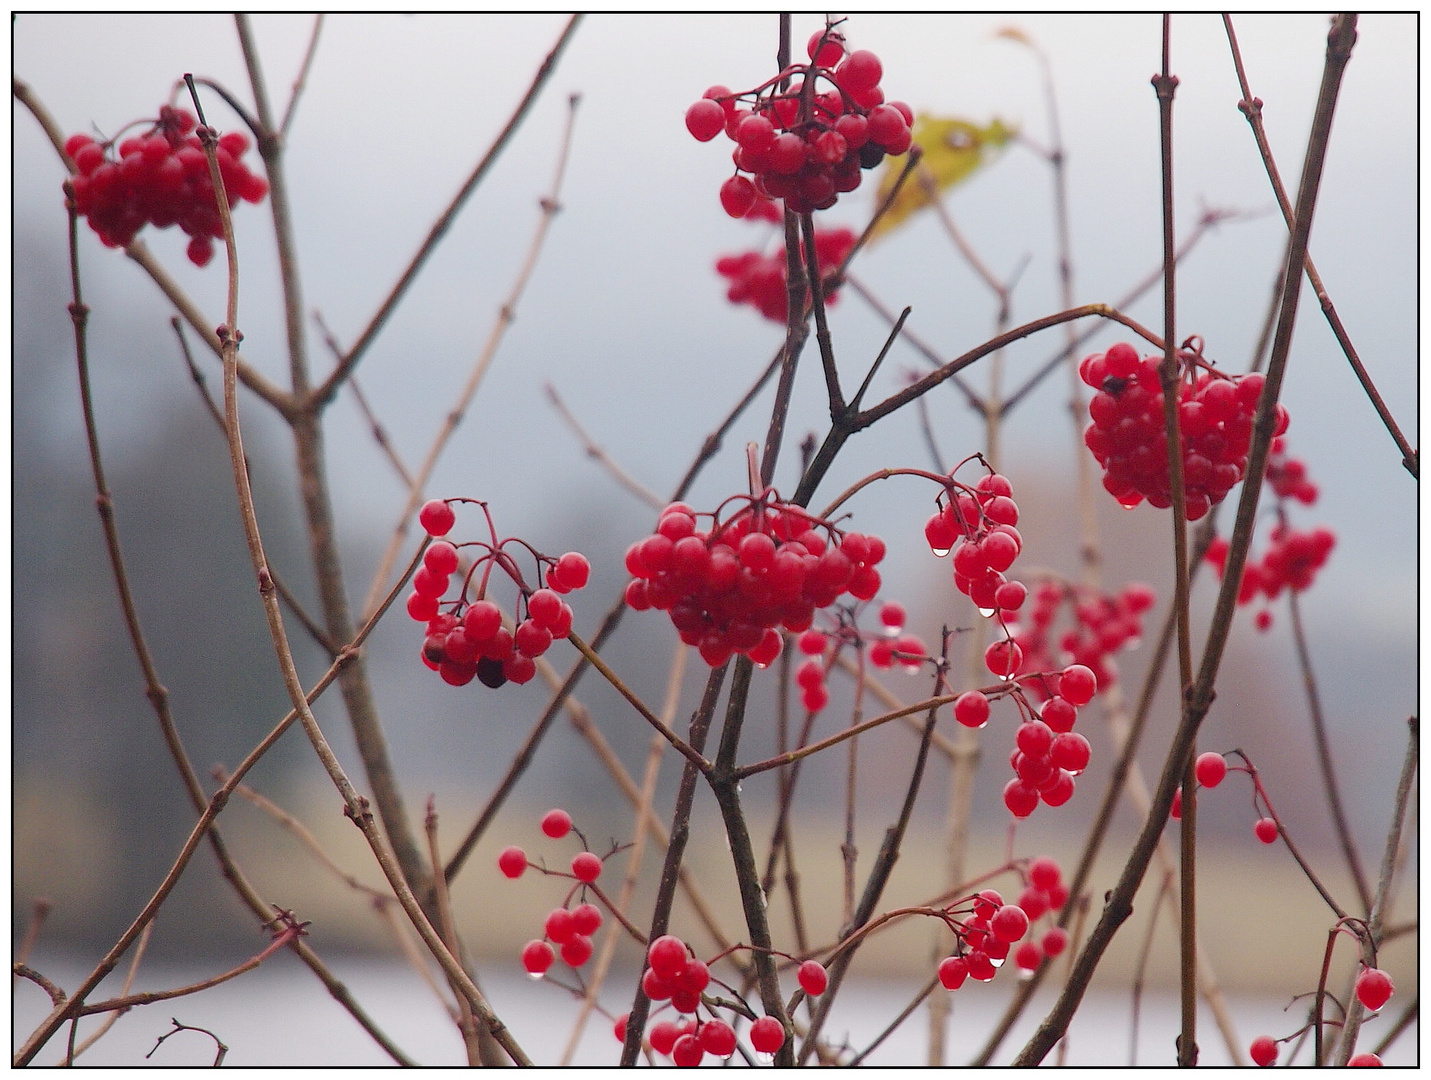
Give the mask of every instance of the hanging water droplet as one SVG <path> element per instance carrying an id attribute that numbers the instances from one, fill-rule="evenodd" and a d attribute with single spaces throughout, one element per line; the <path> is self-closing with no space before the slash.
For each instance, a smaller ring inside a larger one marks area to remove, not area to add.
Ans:
<path id="1" fill-rule="evenodd" d="M 997 608 L 987 608 L 979 607 L 977 609 L 980 615 L 986 618 L 990 617 L 995 614 Z"/>
<path id="2" fill-rule="evenodd" d="M 994 958 L 990 957 L 990 962 L 993 967 L 998 968 L 1002 966 L 1005 962 L 1005 958 Z"/>
<path id="3" fill-rule="evenodd" d="M 932 553 L 937 557 L 942 558 L 948 555 L 950 550 L 949 548 L 932 548 Z"/>
<path id="4" fill-rule="evenodd" d="M 545 972 L 528 972 L 528 978 L 533 981 L 539 981 L 544 978 Z"/>
<path id="5" fill-rule="evenodd" d="M 1019 981 L 1024 982 L 1030 981 L 1034 976 L 1036 970 L 1032 969 L 1020 968 L 1018 976 Z"/>

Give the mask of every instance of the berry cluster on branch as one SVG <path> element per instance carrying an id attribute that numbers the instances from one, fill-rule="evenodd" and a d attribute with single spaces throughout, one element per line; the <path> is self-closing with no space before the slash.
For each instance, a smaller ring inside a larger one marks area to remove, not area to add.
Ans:
<path id="1" fill-rule="evenodd" d="M 72 135 L 64 145 L 78 172 L 67 181 L 77 214 L 85 217 L 106 247 L 127 246 L 147 223 L 161 229 L 177 224 L 191 239 L 186 252 L 191 261 L 202 268 L 214 255 L 213 239 L 222 238 L 223 230 L 209 166 L 192 113 L 164 105 L 146 135 L 127 137 L 116 146 L 114 140 L 99 142 L 84 133 Z M 259 204 L 268 193 L 267 180 L 249 170 L 242 160 L 251 143 L 242 132 L 229 132 L 219 137 L 216 155 L 230 209 L 241 200 Z"/>
<path id="2" fill-rule="evenodd" d="M 737 145 L 733 153 L 736 173 L 720 187 L 720 202 L 731 217 L 744 217 L 759 198 L 780 198 L 792 212 L 805 213 L 834 206 L 840 193 L 851 192 L 860 186 L 863 171 L 877 167 L 887 154 L 904 154 L 911 145 L 912 110 L 902 102 L 884 102 L 882 63 L 874 53 L 863 49 L 848 53 L 843 33 L 831 26 L 814 34 L 808 43 L 809 64 L 793 64 L 755 89 L 738 94 L 723 86 L 712 86 L 686 111 L 686 129 L 699 141 L 709 141 L 723 133 Z"/>
<path id="3" fill-rule="evenodd" d="M 560 595 L 585 587 L 591 570 L 588 560 L 576 551 L 554 558 L 531 551 L 546 584 L 532 591 L 505 547 L 514 543 L 531 550 L 523 541 L 498 540 L 489 515 L 490 542 L 475 541 L 456 546 L 444 539 L 456 523 L 451 501 L 466 502 L 475 500 L 431 500 L 420 509 L 419 522 L 432 539 L 413 578 L 413 591 L 405 603 L 409 616 L 428 625 L 421 653 L 423 663 L 450 684 L 461 687 L 475 678 L 495 689 L 510 681 L 521 685 L 536 675 L 535 661 L 557 640 L 568 637 L 574 613 Z M 500 608 L 486 597 L 492 571 L 498 567 L 515 583 L 527 615 L 511 629 L 504 624 Z M 464 569 L 460 548 L 473 548 L 478 554 Z M 443 600 L 460 572 L 461 585 L 456 599 Z M 473 578 L 480 570 L 481 576 L 474 589 Z"/>
<path id="4" fill-rule="evenodd" d="M 797 505 L 781 503 L 773 490 L 768 490 L 760 497 L 736 496 L 737 510 L 723 521 L 719 511 L 701 515 L 685 503 L 675 503 L 664 509 L 654 533 L 627 549 L 625 564 L 634 579 L 626 588 L 626 603 L 635 610 L 666 610 L 683 641 L 697 648 L 707 664 L 717 668 L 737 652 L 749 656 L 758 666 L 768 666 L 782 651 L 780 628 L 796 633 L 810 629 L 816 610 L 828 607 L 845 594 L 865 601 L 877 594 L 882 580 L 876 566 L 884 557 L 886 544 L 877 536 L 842 531 Z M 700 529 L 699 518 L 710 518 L 710 528 Z"/>
<path id="5" fill-rule="evenodd" d="M 734 304 L 749 303 L 768 319 L 784 324 L 788 314 L 787 264 L 783 247 L 777 252 L 767 254 L 754 250 L 720 257 L 715 264 L 717 272 L 729 280 L 727 299 Z M 814 233 L 817 268 L 824 279 L 826 269 L 840 266 L 855 246 L 856 234 L 846 227 L 829 228 L 817 228 Z M 826 278 L 823 295 L 826 305 L 833 305 L 838 299 L 838 283 Z M 805 250 L 802 242 L 800 258 L 805 259 Z M 807 287 L 805 303 L 809 296 Z"/>
<path id="6" fill-rule="evenodd" d="M 1127 509 L 1145 500 L 1157 508 L 1169 508 L 1172 500 L 1160 356 L 1140 358 L 1134 346 L 1119 342 L 1103 353 L 1085 357 L 1079 368 L 1083 381 L 1097 391 L 1089 401 L 1090 424 L 1085 431 L 1085 443 L 1105 471 L 1103 486 Z M 1257 372 L 1231 378 L 1211 368 L 1193 347 L 1179 351 L 1178 415 L 1183 447 L 1184 505 L 1188 521 L 1199 520 L 1243 478 L 1252 435 L 1253 416 L 1266 378 Z M 1276 435 L 1286 431 L 1289 417 L 1281 403 L 1276 406 Z"/>

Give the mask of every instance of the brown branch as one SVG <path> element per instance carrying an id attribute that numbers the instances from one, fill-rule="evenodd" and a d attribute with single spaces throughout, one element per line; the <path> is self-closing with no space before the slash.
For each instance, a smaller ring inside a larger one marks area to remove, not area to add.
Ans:
<path id="1" fill-rule="evenodd" d="M 1404 436 L 1366 370 L 1324 286 L 1309 254 L 1304 259 L 1306 274 L 1328 323 L 1363 389 L 1403 456 L 1403 465 L 1414 478 L 1419 478 L 1419 455 Z M 1294 228 L 1293 209 L 1271 151 L 1262 120 L 1263 102 L 1251 93 L 1230 15 L 1224 14 L 1223 19 L 1242 94 L 1238 107 L 1248 121 L 1289 232 Z"/>
<path id="2" fill-rule="evenodd" d="M 464 417 L 516 315 L 517 307 L 540 258 L 546 237 L 560 206 L 559 198 L 569 155 L 579 95 L 569 98 L 567 120 L 560 143 L 550 193 L 540 200 L 540 216 L 523 261 L 489 331 L 488 336 L 457 399 L 432 442 L 408 489 L 406 502 L 372 581 L 365 607 L 370 606 L 381 591 L 406 536 L 407 531 L 423 500 L 425 487 L 449 441 Z"/>
<path id="3" fill-rule="evenodd" d="M 1184 716 L 1171 743 L 1151 811 L 1123 871 L 1085 948 L 1081 951 L 1059 1000 L 1014 1063 L 1026 1067 L 1039 1063 L 1065 1031 L 1109 942 L 1131 911 L 1132 900 L 1164 826 L 1178 780 L 1182 777 L 1201 721 L 1211 707 L 1214 686 L 1230 627 L 1252 531 L 1275 425 L 1275 411 L 1290 348 L 1301 276 L 1290 268 L 1303 266 L 1339 83 L 1355 39 L 1355 17 L 1338 16 L 1329 37 L 1326 65 L 1306 157 L 1283 292 L 1283 302 L 1266 381 L 1253 424 L 1254 433 L 1223 581 L 1212 618 L 1201 663 Z"/>
<path id="4" fill-rule="evenodd" d="M 651 508 L 658 511 L 668 504 L 660 497 L 629 474 L 590 436 L 561 398 L 553 384 L 547 382 L 544 387 L 547 397 L 562 419 L 577 437 L 586 455 L 605 469 L 618 484 Z"/>
<path id="5" fill-rule="evenodd" d="M 352 372 L 454 221 L 460 211 L 506 147 L 555 69 L 558 59 L 573 35 L 582 16 L 578 14 L 571 17 L 557 41 L 538 69 L 528 89 L 507 123 L 432 228 L 376 313 L 341 362 L 304 403 L 307 410 L 320 411 L 332 399 L 340 385 Z"/>
<path id="6" fill-rule="evenodd" d="M 292 86 L 290 98 L 279 127 L 279 134 L 286 139 L 288 135 L 299 101 L 306 87 L 307 80 L 315 55 L 325 16 L 319 12 L 315 17 L 314 25 L 306 51 L 298 73 Z"/>

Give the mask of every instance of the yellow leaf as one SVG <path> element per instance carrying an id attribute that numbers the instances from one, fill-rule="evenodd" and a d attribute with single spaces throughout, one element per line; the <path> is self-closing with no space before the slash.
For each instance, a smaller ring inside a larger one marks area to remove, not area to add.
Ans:
<path id="1" fill-rule="evenodd" d="M 996 118 L 984 127 L 963 119 L 934 117 L 927 114 L 918 114 L 912 128 L 913 143 L 924 150 L 918 171 L 907 180 L 890 208 L 877 224 L 871 238 L 876 238 L 894 229 L 917 211 L 931 204 L 932 198 L 926 183 L 921 180 L 922 173 L 941 195 L 951 187 L 965 180 L 979 168 L 990 162 L 1017 132 Z M 882 166 L 876 204 L 881 206 L 905 167 L 907 155 L 889 156 Z"/>

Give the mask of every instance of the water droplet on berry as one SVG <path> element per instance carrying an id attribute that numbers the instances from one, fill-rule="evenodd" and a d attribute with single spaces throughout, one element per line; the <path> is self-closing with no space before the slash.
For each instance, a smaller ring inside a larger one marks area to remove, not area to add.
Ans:
<path id="1" fill-rule="evenodd" d="M 948 548 L 932 548 L 932 553 L 937 557 L 942 558 L 948 556 L 950 549 Z"/>
<path id="2" fill-rule="evenodd" d="M 980 607 L 976 609 L 983 618 L 988 618 L 994 615 L 997 609 L 993 608 L 984 608 Z"/>
<path id="3" fill-rule="evenodd" d="M 1005 962 L 1006 958 L 995 958 L 991 957 L 990 962 L 993 967 L 998 968 L 1002 966 Z"/>
<path id="4" fill-rule="evenodd" d="M 543 979 L 545 975 L 545 972 L 528 972 L 528 978 L 535 982 Z"/>

